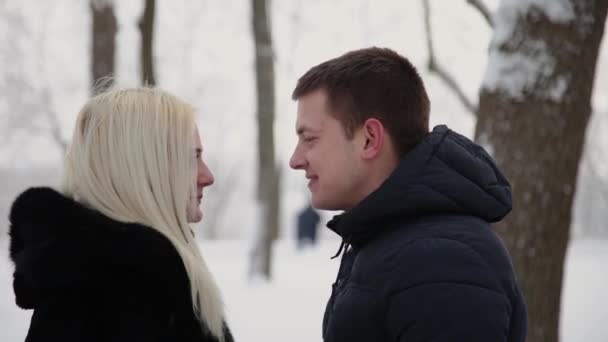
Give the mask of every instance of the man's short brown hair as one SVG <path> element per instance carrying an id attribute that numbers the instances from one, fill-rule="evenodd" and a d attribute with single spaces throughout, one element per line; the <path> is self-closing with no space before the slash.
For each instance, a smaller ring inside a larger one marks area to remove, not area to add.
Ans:
<path id="1" fill-rule="evenodd" d="M 404 57 L 389 49 L 373 47 L 349 52 L 341 56 L 322 63 L 312 68 L 300 78 L 292 95 L 293 100 L 317 90 L 326 91 L 329 106 L 336 117 L 342 124 L 348 138 L 352 138 L 355 130 L 360 127 L 368 118 L 376 118 L 385 126 L 400 158 L 408 152 L 428 134 L 430 103 L 423 82 L 414 66 Z"/>

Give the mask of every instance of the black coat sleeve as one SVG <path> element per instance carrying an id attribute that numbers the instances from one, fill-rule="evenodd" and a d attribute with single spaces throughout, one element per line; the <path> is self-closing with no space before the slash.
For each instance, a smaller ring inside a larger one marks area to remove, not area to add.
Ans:
<path id="1" fill-rule="evenodd" d="M 98 341 L 114 341 L 118 342 L 135 341 L 160 341 L 166 333 L 169 322 L 167 313 L 162 310 L 154 309 L 151 304 L 142 303 L 139 298 L 110 298 L 99 296 L 97 300 L 90 297 L 83 297 L 79 294 L 71 294 L 67 293 L 63 296 L 57 296 L 39 305 L 33 313 L 28 334 L 26 341 L 30 342 L 43 341 L 47 342 Z"/>

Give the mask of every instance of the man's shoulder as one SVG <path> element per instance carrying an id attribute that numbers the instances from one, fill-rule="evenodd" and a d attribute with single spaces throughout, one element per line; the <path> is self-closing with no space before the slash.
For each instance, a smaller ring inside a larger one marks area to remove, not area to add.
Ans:
<path id="1" fill-rule="evenodd" d="M 507 267 L 511 264 L 508 256 L 494 251 L 503 247 L 487 223 L 474 217 L 460 216 L 445 216 L 435 217 L 405 223 L 365 246 L 360 253 L 357 261 L 360 271 L 372 274 L 382 272 L 378 276 L 382 281 L 392 284 L 391 287 L 404 287 L 436 282 L 479 283 L 480 286 L 499 287 L 496 271 L 496 267 Z"/>
<path id="2" fill-rule="evenodd" d="M 415 252 L 424 253 L 443 249 L 442 245 L 456 243 L 463 249 L 474 248 L 477 244 L 486 243 L 495 243 L 495 234 L 488 223 L 474 216 L 460 215 L 437 215 L 395 222 L 382 234 L 364 246 L 363 251 L 368 254 L 375 254 L 380 253 L 389 254 L 392 259 L 405 252 Z M 435 240 L 435 245 L 429 249 L 418 249 L 420 245 Z"/>

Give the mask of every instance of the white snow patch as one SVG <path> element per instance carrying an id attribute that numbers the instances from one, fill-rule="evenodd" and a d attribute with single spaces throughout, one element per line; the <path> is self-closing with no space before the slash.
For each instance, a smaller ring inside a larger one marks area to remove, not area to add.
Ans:
<path id="1" fill-rule="evenodd" d="M 541 75 L 551 73 L 553 69 L 554 61 L 552 57 L 546 53 L 540 53 L 534 57 L 528 56 L 520 52 L 514 53 L 505 53 L 493 48 L 489 57 L 487 70 L 483 82 L 483 88 L 491 92 L 499 90 L 516 99 L 522 99 L 525 89 L 530 89 L 534 86 Z"/>
<path id="2" fill-rule="evenodd" d="M 526 15 L 531 9 L 535 9 L 545 14 L 552 22 L 565 24 L 573 21 L 577 18 L 572 5 L 569 0 L 502 0 L 495 16 L 495 22 L 493 43 L 500 44 L 510 37 L 515 27 L 518 18 Z"/>
<path id="3" fill-rule="evenodd" d="M 490 47 L 488 63 L 482 87 L 488 91 L 500 91 L 515 99 L 521 99 L 526 91 L 538 86 L 539 81 L 550 82 L 546 87 L 545 97 L 554 101 L 560 101 L 568 87 L 568 81 L 565 77 L 554 80 L 549 79 L 555 68 L 556 63 L 545 43 L 541 41 L 524 41 L 524 46 L 515 52 L 502 52 L 498 48 L 512 37 L 520 18 L 525 15 L 533 8 L 543 12 L 551 21 L 559 23 L 567 23 L 575 20 L 576 18 L 572 5 L 565 0 L 504 0 L 501 4 L 496 14 L 494 33 Z"/>
<path id="4" fill-rule="evenodd" d="M 556 102 L 562 100 L 567 89 L 568 89 L 569 83 L 568 79 L 565 77 L 559 77 L 552 85 L 549 90 L 548 88 L 547 94 L 551 100 L 556 101 Z"/>

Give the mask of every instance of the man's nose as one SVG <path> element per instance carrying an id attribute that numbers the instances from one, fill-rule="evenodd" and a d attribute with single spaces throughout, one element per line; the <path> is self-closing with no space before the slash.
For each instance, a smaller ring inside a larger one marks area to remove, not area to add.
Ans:
<path id="1" fill-rule="evenodd" d="M 293 169 L 297 170 L 299 169 L 303 169 L 305 165 L 305 161 L 301 154 L 300 152 L 299 154 L 298 148 L 296 148 L 293 153 L 291 157 L 289 162 L 289 166 Z"/>

